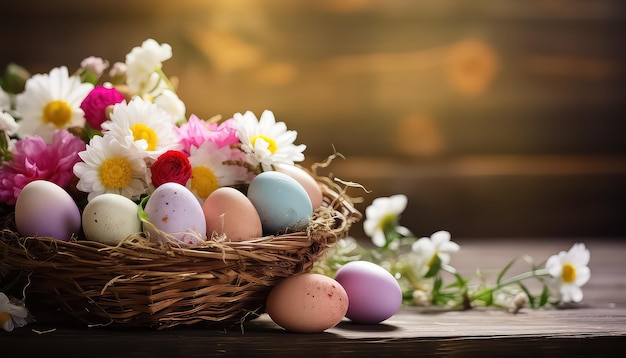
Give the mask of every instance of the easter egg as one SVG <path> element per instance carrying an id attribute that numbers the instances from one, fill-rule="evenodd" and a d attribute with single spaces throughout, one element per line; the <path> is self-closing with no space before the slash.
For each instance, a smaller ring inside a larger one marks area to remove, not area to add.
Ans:
<path id="1" fill-rule="evenodd" d="M 250 182 L 248 189 L 247 196 L 253 204 L 260 217 L 264 233 L 268 235 L 279 234 L 292 230 L 296 231 L 306 227 L 312 215 L 312 203 L 305 189 L 293 178 L 283 173 L 275 171 L 267 171 L 259 174 Z"/>
<path id="2" fill-rule="evenodd" d="M 343 286 L 347 293 L 349 300 L 349 307 L 345 316 L 356 323 L 371 324 L 377 324 L 393 316 L 400 308 L 402 304 L 402 293 L 400 285 L 390 272 L 377 264 L 367 261 L 352 261 L 347 263 L 338 269 L 335 275 L 335 280 Z"/>
<path id="3" fill-rule="evenodd" d="M 142 224 L 137 212 L 139 207 L 135 202 L 128 198 L 118 194 L 109 193 L 105 193 L 97 196 L 87 203 L 82 214 L 82 222 L 83 230 L 86 239 L 114 245 L 131 235 L 142 231 Z"/>
<path id="4" fill-rule="evenodd" d="M 236 189 L 231 187 L 220 187 L 212 192 L 205 200 L 202 206 L 206 222 L 206 229 L 209 236 L 215 233 L 219 235 L 225 235 L 227 240 L 232 241 L 242 241 L 253 238 L 257 238 L 262 236 L 262 226 L 260 218 L 255 208 L 252 203 L 243 193 Z"/>
<path id="5" fill-rule="evenodd" d="M 313 333 L 322 332 L 337 325 L 343 318 L 347 311 L 349 302 L 346 292 L 340 284 L 332 278 L 321 274 L 305 273 L 299 275 L 288 277 L 272 288 L 266 300 L 266 311 L 272 320 L 281 327 L 289 331 L 304 333 Z"/>
<path id="6" fill-rule="evenodd" d="M 62 188 L 55 183 L 43 180 L 35 180 L 24 186 L 17 199 L 15 206 L 15 220 L 17 231 L 23 236 L 29 236 L 50 237 L 67 242 L 73 235 L 78 235 L 81 228 L 81 216 L 80 211 L 77 205 L 70 195 Z"/>
<path id="7" fill-rule="evenodd" d="M 322 206 L 323 202 L 323 195 L 322 190 L 320 186 L 316 180 L 307 172 L 303 169 L 295 165 L 280 164 L 276 166 L 276 171 L 286 174 L 293 178 L 301 184 L 306 191 L 309 196 L 311 200 L 313 209 L 315 209 Z"/>
<path id="8" fill-rule="evenodd" d="M 179 183 L 167 182 L 157 187 L 150 196 L 147 201 L 144 210 L 150 224 L 162 231 L 171 235 L 178 240 L 186 244 L 195 245 L 198 241 L 206 236 L 206 224 L 203 211 L 202 206 L 194 194 L 187 188 Z M 144 229 L 150 232 L 151 226 L 144 222 Z"/>

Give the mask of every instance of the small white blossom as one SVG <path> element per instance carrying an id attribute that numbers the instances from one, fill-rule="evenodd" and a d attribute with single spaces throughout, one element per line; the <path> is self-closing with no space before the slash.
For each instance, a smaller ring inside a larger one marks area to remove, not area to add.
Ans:
<path id="1" fill-rule="evenodd" d="M 441 265 L 447 265 L 450 261 L 450 253 L 456 252 L 460 249 L 459 245 L 451 241 L 451 236 L 449 232 L 441 230 L 443 231 L 438 231 L 432 234 L 430 238 L 426 237 L 422 237 L 412 244 L 412 251 L 418 255 L 423 261 L 427 263 L 427 267 L 430 267 L 435 257 L 438 257 L 441 261 Z"/>
<path id="2" fill-rule="evenodd" d="M 31 320 L 29 312 L 24 305 L 18 302 L 12 302 L 5 294 L 0 292 L 0 327 L 6 331 L 12 331 L 16 327 L 23 327 Z"/>
<path id="3" fill-rule="evenodd" d="M 582 243 L 574 244 L 568 252 L 562 251 L 559 254 L 551 256 L 546 263 L 546 268 L 553 277 L 557 278 L 560 285 L 561 300 L 565 303 L 572 302 L 580 302 L 583 298 L 583 293 L 581 287 L 589 281 L 590 277 L 590 270 L 588 266 L 590 258 L 590 253 Z"/>
<path id="4" fill-rule="evenodd" d="M 385 235 L 385 230 L 391 229 L 395 231 L 405 232 L 407 229 L 398 225 L 400 214 L 406 209 L 408 198 L 403 194 L 398 194 L 388 197 L 380 197 L 373 200 L 370 206 L 367 207 L 365 212 L 366 218 L 363 224 L 364 231 L 371 239 L 374 244 L 379 247 L 384 247 L 387 243 L 387 239 Z"/>

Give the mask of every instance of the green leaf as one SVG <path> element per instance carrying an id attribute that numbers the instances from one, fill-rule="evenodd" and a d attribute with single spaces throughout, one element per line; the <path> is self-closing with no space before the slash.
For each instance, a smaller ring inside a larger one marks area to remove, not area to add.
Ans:
<path id="1" fill-rule="evenodd" d="M 539 303 L 539 307 L 541 307 L 545 306 L 548 301 L 549 297 L 549 290 L 546 284 L 543 286 L 543 290 L 541 294 Z"/>
<path id="2" fill-rule="evenodd" d="M 516 259 L 513 259 L 507 264 L 499 274 L 496 281 L 496 284 L 499 284 L 506 273 L 514 263 L 515 263 Z"/>
<path id="3" fill-rule="evenodd" d="M 428 278 L 433 277 L 438 273 L 441 268 L 442 264 L 442 262 L 438 255 L 435 255 L 431 261 L 430 263 L 430 267 L 428 271 L 424 276 L 424 278 Z"/>
<path id="4" fill-rule="evenodd" d="M 473 301 L 477 301 L 482 302 L 486 306 L 491 306 L 493 303 L 493 291 L 490 289 L 483 289 L 479 291 L 473 296 Z"/>

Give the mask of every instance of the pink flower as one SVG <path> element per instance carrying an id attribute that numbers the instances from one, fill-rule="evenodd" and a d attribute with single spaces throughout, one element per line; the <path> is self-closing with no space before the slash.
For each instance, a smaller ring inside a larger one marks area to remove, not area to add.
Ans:
<path id="1" fill-rule="evenodd" d="M 80 107 L 84 112 L 84 116 L 88 124 L 94 129 L 101 130 L 101 124 L 107 120 L 106 113 L 106 108 L 110 105 L 122 102 L 124 100 L 124 96 L 114 88 L 109 88 L 101 86 L 97 86 L 90 92 L 80 105 Z"/>
<path id="2" fill-rule="evenodd" d="M 13 160 L 3 164 L 0 168 L 0 201 L 10 205 L 14 205 L 19 194 L 25 185 L 35 180 L 47 180 L 65 188 L 73 177 L 73 167 L 80 159 L 77 153 L 86 149 L 86 145 L 82 140 L 65 130 L 56 130 L 50 144 L 46 143 L 40 136 L 30 136 L 16 142 L 13 152 Z"/>
<path id="3" fill-rule="evenodd" d="M 183 152 L 188 155 L 190 154 L 190 147 L 194 146 L 198 148 L 206 141 L 214 142 L 219 148 L 239 142 L 234 125 L 234 119 L 229 119 L 219 124 L 207 122 L 192 114 L 187 122 L 179 127 L 175 128 L 175 130 L 180 139 L 180 142 L 183 146 Z"/>

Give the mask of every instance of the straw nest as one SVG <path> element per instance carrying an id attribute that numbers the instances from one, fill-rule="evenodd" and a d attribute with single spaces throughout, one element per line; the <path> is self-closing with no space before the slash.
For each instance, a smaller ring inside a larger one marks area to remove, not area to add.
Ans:
<path id="1" fill-rule="evenodd" d="M 317 260 L 339 239 L 346 236 L 351 225 L 361 218 L 349 197 L 328 185 L 320 182 L 324 195 L 324 205 L 315 210 L 306 231 L 263 237 L 241 242 L 230 242 L 219 237 L 204 241 L 195 247 L 185 247 L 166 235 L 152 236 L 145 232 L 130 236 L 115 246 L 73 238 L 66 242 L 46 237 L 21 237 L 16 231 L 12 213 L 5 217 L 5 224 L 0 236 L 0 269 L 22 271 L 28 279 L 25 290 L 26 295 L 32 293 L 46 298 L 54 308 L 63 310 L 91 326 L 104 325 L 167 328 L 180 325 L 206 324 L 213 325 L 242 324 L 264 312 L 265 300 L 270 289 L 285 278 L 310 271 Z"/>

